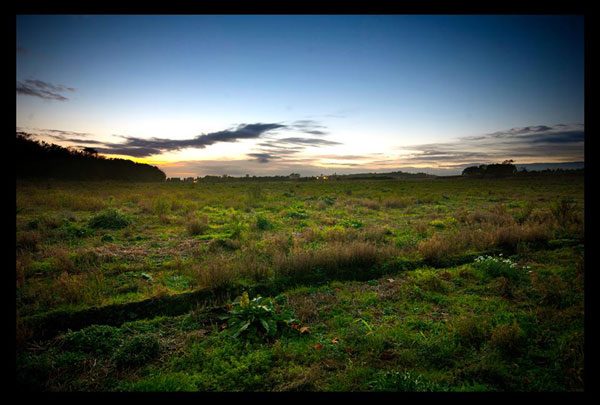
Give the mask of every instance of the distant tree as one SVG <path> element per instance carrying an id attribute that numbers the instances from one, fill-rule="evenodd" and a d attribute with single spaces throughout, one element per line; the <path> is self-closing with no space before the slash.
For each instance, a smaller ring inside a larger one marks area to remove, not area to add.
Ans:
<path id="1" fill-rule="evenodd" d="M 486 167 L 485 174 L 486 176 L 495 177 L 502 177 L 513 176 L 517 171 L 516 165 L 512 164 L 512 160 L 509 161 L 506 161 L 500 164 L 491 164 Z"/>
<path id="2" fill-rule="evenodd" d="M 35 140 L 28 134 L 17 132 L 16 137 L 15 163 L 17 178 L 27 178 L 77 180 L 91 181 L 96 180 L 115 180 L 149 182 L 164 181 L 167 176 L 157 167 L 139 163 L 124 159 L 107 159 L 97 155 L 97 151 L 92 148 L 86 148 L 79 150 Z"/>
<path id="3" fill-rule="evenodd" d="M 517 173 L 517 169 L 512 160 L 506 160 L 501 163 L 491 164 L 487 165 L 473 166 L 465 168 L 462 173 L 463 176 L 480 177 L 503 177 L 512 176 Z"/>
<path id="4" fill-rule="evenodd" d="M 481 165 L 479 166 L 471 166 L 464 169 L 462 173 L 463 176 L 482 176 L 485 174 L 486 170 L 486 165 Z"/>
<path id="5" fill-rule="evenodd" d="M 98 157 L 98 152 L 96 149 L 89 147 L 85 147 L 84 149 L 83 147 L 83 152 L 86 154 L 96 157 Z"/>

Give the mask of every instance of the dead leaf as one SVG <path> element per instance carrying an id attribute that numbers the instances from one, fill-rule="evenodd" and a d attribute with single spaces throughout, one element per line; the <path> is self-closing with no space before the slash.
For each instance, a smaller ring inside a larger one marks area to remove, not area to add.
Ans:
<path id="1" fill-rule="evenodd" d="M 315 344 L 313 347 L 315 348 L 313 349 L 320 350 L 323 348 L 323 345 L 320 343 Z"/>
<path id="2" fill-rule="evenodd" d="M 299 331 L 301 334 L 310 333 L 309 327 L 308 326 L 304 326 L 299 329 Z"/>
<path id="3" fill-rule="evenodd" d="M 393 283 L 395 280 L 391 278 L 386 280 L 389 281 L 391 283 Z"/>
<path id="4" fill-rule="evenodd" d="M 339 339 L 337 337 L 331 340 L 332 345 L 333 344 L 337 344 L 339 343 Z"/>

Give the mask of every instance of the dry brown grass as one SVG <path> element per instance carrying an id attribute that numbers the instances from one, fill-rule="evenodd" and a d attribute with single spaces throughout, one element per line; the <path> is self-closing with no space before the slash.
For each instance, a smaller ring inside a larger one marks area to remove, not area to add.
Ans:
<path id="1" fill-rule="evenodd" d="M 385 208 L 391 209 L 398 208 L 405 208 L 413 204 L 414 204 L 414 202 L 407 198 L 388 198 L 382 201 Z"/>
<path id="2" fill-rule="evenodd" d="M 191 274 L 194 278 L 197 285 L 210 289 L 224 287 L 231 284 L 236 279 L 239 277 L 238 269 L 232 259 L 222 254 L 219 254 L 204 262 L 193 266 Z"/>
<path id="3" fill-rule="evenodd" d="M 186 218 L 186 229 L 189 234 L 193 236 L 197 235 L 201 235 L 205 233 L 210 229 L 208 216 L 204 215 L 199 216 L 193 215 L 188 215 Z"/>
<path id="4" fill-rule="evenodd" d="M 59 274 L 65 272 L 70 274 L 75 272 L 76 267 L 67 249 L 59 247 L 53 247 L 45 252 L 50 258 L 53 270 L 55 274 Z"/>
<path id="5" fill-rule="evenodd" d="M 395 253 L 395 249 L 388 247 L 379 248 L 372 244 L 359 241 L 344 243 L 334 242 L 319 250 L 307 250 L 295 249 L 288 255 L 279 254 L 274 257 L 274 265 L 277 272 L 286 276 L 296 279 L 313 278 L 315 271 L 331 277 L 352 275 L 368 269 L 390 257 Z"/>
<path id="6" fill-rule="evenodd" d="M 378 210 L 381 208 L 381 204 L 377 201 L 372 200 L 368 199 L 363 199 L 359 201 L 359 204 L 362 205 L 362 206 L 372 210 Z"/>
<path id="7" fill-rule="evenodd" d="M 56 290 L 61 298 L 61 301 L 72 304 L 76 304 L 84 301 L 86 297 L 86 283 L 85 276 L 81 275 L 74 275 L 70 274 L 65 271 L 57 278 L 56 282 L 57 286 Z"/>
<path id="8" fill-rule="evenodd" d="M 515 223 L 513 216 L 509 213 L 504 205 L 495 205 L 489 211 L 480 210 L 476 210 L 472 212 L 466 216 L 466 224 L 489 224 L 497 226 L 505 226 L 510 225 Z"/>
<path id="9" fill-rule="evenodd" d="M 511 248 L 515 248 L 520 242 L 540 242 L 550 240 L 553 236 L 553 230 L 550 224 L 527 224 L 520 226 L 515 224 L 515 225 L 504 226 L 491 231 L 491 235 L 493 243 L 496 246 Z"/>
<path id="10" fill-rule="evenodd" d="M 439 233 L 426 240 L 419 242 L 417 249 L 419 253 L 425 261 L 433 265 L 444 265 L 453 256 L 463 251 L 467 243 L 462 233 L 448 234 L 439 234 Z"/>

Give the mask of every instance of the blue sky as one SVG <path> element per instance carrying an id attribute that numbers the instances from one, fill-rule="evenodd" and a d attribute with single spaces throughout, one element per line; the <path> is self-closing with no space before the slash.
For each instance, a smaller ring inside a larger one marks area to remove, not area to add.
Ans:
<path id="1" fill-rule="evenodd" d="M 17 16 L 17 128 L 58 144 L 96 147 L 105 155 L 126 157 L 157 164 L 171 176 L 218 174 L 271 174 L 382 171 L 410 168 L 458 171 L 466 164 L 514 159 L 519 163 L 583 161 L 584 97 L 583 18 L 574 16 L 236 16 Z"/>

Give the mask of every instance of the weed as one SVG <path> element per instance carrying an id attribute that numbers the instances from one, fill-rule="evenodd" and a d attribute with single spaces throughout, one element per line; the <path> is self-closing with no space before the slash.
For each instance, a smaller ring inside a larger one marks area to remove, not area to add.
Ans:
<path id="1" fill-rule="evenodd" d="M 267 339 L 276 336 L 281 330 L 281 326 L 290 326 L 296 320 L 287 313 L 282 315 L 276 312 L 272 299 L 258 296 L 250 300 L 248 293 L 245 292 L 233 302 L 228 314 L 222 318 L 227 320 L 229 331 L 234 338 L 241 336 L 250 339 Z"/>

